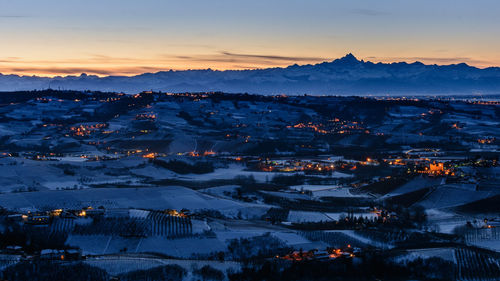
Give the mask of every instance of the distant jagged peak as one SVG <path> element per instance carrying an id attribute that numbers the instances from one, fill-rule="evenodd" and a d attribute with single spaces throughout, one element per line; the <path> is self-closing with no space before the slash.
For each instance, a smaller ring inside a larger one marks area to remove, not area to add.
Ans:
<path id="1" fill-rule="evenodd" d="M 345 57 L 340 58 L 340 60 L 351 61 L 358 61 L 358 59 L 351 53 L 349 53 L 344 56 Z"/>
<path id="2" fill-rule="evenodd" d="M 336 59 L 331 63 L 339 64 L 343 64 L 348 65 L 357 64 L 363 61 L 358 60 L 352 53 L 349 53 L 344 56 L 344 57 L 337 59 Z"/>

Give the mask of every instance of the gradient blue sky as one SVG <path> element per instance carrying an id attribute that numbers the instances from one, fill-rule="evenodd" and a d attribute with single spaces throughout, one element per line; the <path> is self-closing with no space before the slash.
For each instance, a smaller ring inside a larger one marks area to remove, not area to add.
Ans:
<path id="1" fill-rule="evenodd" d="M 321 62 L 334 59 L 351 52 L 361 59 L 376 61 L 422 61 L 426 63 L 446 64 L 464 62 L 481 67 L 500 65 L 500 0 L 420 0 L 416 1 L 390 0 L 343 0 L 337 1 L 315 0 L 254 0 L 250 1 L 206 0 L 163 1 L 159 0 L 0 0 L 0 73 L 36 74 L 46 76 L 85 73 L 102 75 L 113 74 L 132 74 L 171 69 L 196 69 L 200 68 L 229 69 L 257 68 Z"/>

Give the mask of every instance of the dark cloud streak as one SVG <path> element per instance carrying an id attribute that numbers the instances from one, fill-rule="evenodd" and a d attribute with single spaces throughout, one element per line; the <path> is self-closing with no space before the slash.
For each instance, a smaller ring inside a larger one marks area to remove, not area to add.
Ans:
<path id="1" fill-rule="evenodd" d="M 117 69 L 85 68 L 87 67 L 60 67 L 19 67 L 9 68 L 6 72 L 18 73 L 33 72 L 39 73 L 40 75 L 44 75 L 42 74 L 53 76 L 54 74 L 61 75 L 77 75 L 83 73 L 99 75 L 103 76 L 124 75 L 135 75 L 148 72 L 156 72 L 161 71 L 166 69 L 162 68 L 150 67 L 142 66 L 137 67 L 121 67 Z"/>
<path id="2" fill-rule="evenodd" d="M 323 60 L 321 61 L 327 60 L 326 58 L 314 57 L 310 57 L 290 56 L 268 55 L 253 54 L 235 53 L 228 52 L 224 51 L 220 52 L 225 56 L 236 57 L 244 58 L 265 59 L 269 60 L 286 61 L 298 61 L 296 62 L 305 61 L 318 61 Z"/>
<path id="3" fill-rule="evenodd" d="M 403 61 L 420 61 L 429 63 L 450 64 L 465 63 L 473 65 L 479 65 L 491 63 L 489 61 L 479 60 L 480 59 L 475 59 L 468 57 L 410 57 L 383 57 L 369 56 L 371 57 L 366 57 L 366 59 L 378 61 L 390 62 Z"/>

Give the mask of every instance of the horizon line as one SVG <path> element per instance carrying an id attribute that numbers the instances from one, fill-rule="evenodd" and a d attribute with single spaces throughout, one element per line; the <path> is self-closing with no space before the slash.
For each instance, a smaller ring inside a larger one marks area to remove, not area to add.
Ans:
<path id="1" fill-rule="evenodd" d="M 250 71 L 270 69 L 284 69 L 293 66 L 310 66 L 319 65 L 325 63 L 330 63 L 351 56 L 360 62 L 378 64 L 397 64 L 401 63 L 412 64 L 419 63 L 428 66 L 451 66 L 463 64 L 481 70 L 500 67 L 499 65 L 480 66 L 476 64 L 467 63 L 466 60 L 472 60 L 468 58 L 460 58 L 460 62 L 457 58 L 420 57 L 402 57 L 398 58 L 369 56 L 359 59 L 351 53 L 347 53 L 345 56 L 335 59 L 328 59 L 311 63 L 307 63 L 299 64 L 298 62 L 281 66 L 259 67 L 226 68 L 222 67 L 192 68 L 168 68 L 141 66 L 131 67 L 145 70 L 150 69 L 154 71 L 144 71 L 130 72 L 124 71 L 120 72 L 119 69 L 115 72 L 100 68 L 69 67 L 65 67 L 57 68 L 62 71 L 66 69 L 79 69 L 83 71 L 70 72 L 66 73 L 60 72 L 56 74 L 49 74 L 39 73 L 25 74 L 21 71 L 9 72 L 0 72 L 0 75 L 8 76 L 48 78 L 48 79 L 73 77 L 90 76 L 101 78 L 112 77 L 133 77 L 148 74 L 156 74 L 162 72 L 206 71 L 217 71 L 221 72 L 232 71 Z M 425 61 L 433 61 L 451 62 L 441 64 L 435 63 L 425 63 Z M 127 69 L 125 67 L 121 69 Z"/>

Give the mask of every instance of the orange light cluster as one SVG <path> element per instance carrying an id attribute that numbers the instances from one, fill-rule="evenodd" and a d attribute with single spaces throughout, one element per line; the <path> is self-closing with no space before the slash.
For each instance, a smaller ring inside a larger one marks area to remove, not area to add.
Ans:
<path id="1" fill-rule="evenodd" d="M 297 262 L 299 261 L 303 261 L 325 258 L 333 259 L 345 257 L 347 258 L 351 258 L 355 257 L 354 250 L 349 244 L 347 247 L 343 248 L 329 249 L 325 252 L 316 250 L 304 251 L 295 251 L 291 253 L 284 256 L 280 256 L 278 255 L 274 258 Z"/>
<path id="2" fill-rule="evenodd" d="M 212 150 L 208 151 L 205 151 L 203 154 L 203 156 L 212 156 L 216 155 L 216 152 L 212 151 Z"/>
<path id="3" fill-rule="evenodd" d="M 157 154 L 155 153 L 147 153 L 149 154 L 145 154 L 141 157 L 146 158 L 153 159 L 155 158 Z"/>
<path id="4" fill-rule="evenodd" d="M 166 213 L 171 216 L 178 217 L 187 217 L 187 215 L 181 211 L 182 212 L 178 212 L 177 210 L 172 209 L 168 209 L 164 211 L 166 212 L 164 213 Z"/>
<path id="5" fill-rule="evenodd" d="M 444 167 L 444 163 L 441 162 L 439 163 L 434 162 L 429 164 L 429 167 L 425 167 L 425 170 L 417 172 L 422 173 L 434 175 L 449 175 L 454 176 L 455 174 L 453 171 Z"/>
<path id="6" fill-rule="evenodd" d="M 93 132 L 101 129 L 107 127 L 107 124 L 103 123 L 97 123 L 99 124 L 89 125 L 80 125 L 75 127 L 71 127 L 70 129 L 72 133 L 76 136 L 85 136 L 89 135 Z"/>
<path id="7" fill-rule="evenodd" d="M 393 160 L 388 162 L 389 165 L 393 165 L 404 166 L 406 165 L 403 161 L 402 159 L 395 159 Z"/>
<path id="8" fill-rule="evenodd" d="M 144 113 L 140 114 L 137 114 L 135 118 L 137 120 L 155 120 L 157 118 L 156 114 L 152 113 Z"/>
<path id="9" fill-rule="evenodd" d="M 491 144 L 497 139 L 493 138 L 487 138 L 485 139 L 480 139 L 476 140 L 479 142 L 477 143 L 484 144 Z"/>
<path id="10" fill-rule="evenodd" d="M 310 122 L 307 124 L 301 123 L 291 126 L 287 126 L 287 128 L 300 128 L 298 129 L 306 128 L 310 128 L 314 130 L 316 132 L 323 134 L 327 134 L 328 132 L 320 127 L 324 126 L 320 124 L 319 125 L 313 124 Z"/>
<path id="11" fill-rule="evenodd" d="M 500 101 L 475 101 L 471 102 L 472 104 L 485 105 L 500 105 Z"/>

